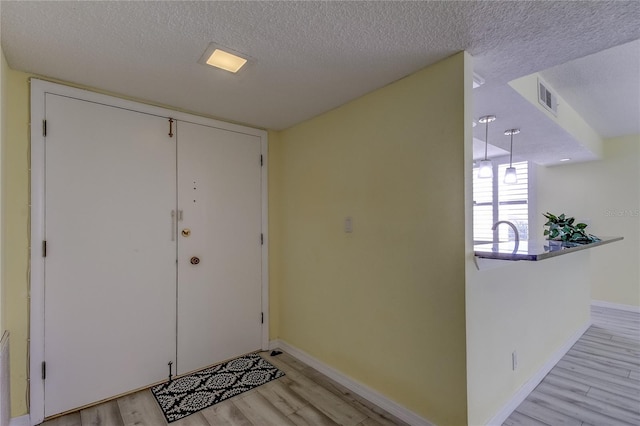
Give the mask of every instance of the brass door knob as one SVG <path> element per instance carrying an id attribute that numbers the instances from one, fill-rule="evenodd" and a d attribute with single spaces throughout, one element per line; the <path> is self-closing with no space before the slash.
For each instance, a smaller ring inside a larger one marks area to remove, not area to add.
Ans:
<path id="1" fill-rule="evenodd" d="M 189 237 L 191 232 L 190 229 L 186 228 L 182 230 L 181 233 L 183 237 Z"/>
<path id="2" fill-rule="evenodd" d="M 194 256 L 190 259 L 190 263 L 193 265 L 196 265 L 200 263 L 200 259 L 198 257 Z"/>

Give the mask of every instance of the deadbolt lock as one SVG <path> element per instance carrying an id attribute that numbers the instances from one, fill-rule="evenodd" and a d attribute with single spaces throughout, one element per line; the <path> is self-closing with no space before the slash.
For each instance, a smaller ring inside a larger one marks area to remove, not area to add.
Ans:
<path id="1" fill-rule="evenodd" d="M 191 233 L 190 229 L 186 228 L 181 231 L 183 237 L 189 237 Z"/>
<path id="2" fill-rule="evenodd" d="M 200 259 L 197 257 L 195 256 L 190 259 L 190 263 L 193 265 L 196 265 L 200 263 Z"/>

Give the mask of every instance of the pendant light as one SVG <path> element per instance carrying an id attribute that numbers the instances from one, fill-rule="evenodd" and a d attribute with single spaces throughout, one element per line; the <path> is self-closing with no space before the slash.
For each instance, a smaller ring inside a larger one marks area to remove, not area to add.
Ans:
<path id="1" fill-rule="evenodd" d="M 493 175 L 493 166 L 491 160 L 487 159 L 488 141 L 488 129 L 489 123 L 496 120 L 496 116 L 493 115 L 481 116 L 478 121 L 486 124 L 485 139 L 485 153 L 484 160 L 479 161 L 479 165 L 478 178 L 491 178 Z"/>
<path id="2" fill-rule="evenodd" d="M 509 135 L 511 140 L 510 145 L 510 164 L 505 173 L 504 180 L 504 184 L 517 184 L 517 176 L 516 169 L 512 165 L 513 141 L 513 135 L 520 133 L 520 129 L 509 129 L 504 132 L 505 135 Z"/>

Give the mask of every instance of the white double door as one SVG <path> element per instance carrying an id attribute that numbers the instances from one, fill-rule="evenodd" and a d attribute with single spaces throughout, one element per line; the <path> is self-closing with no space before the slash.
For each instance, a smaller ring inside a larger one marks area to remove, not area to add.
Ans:
<path id="1" fill-rule="evenodd" d="M 170 362 L 173 374 L 183 374 L 261 347 L 261 202 L 260 139 L 255 136 L 181 121 L 172 123 L 173 136 L 169 136 L 169 124 L 166 118 L 46 93 L 45 186 L 45 230 L 46 242 L 45 275 L 44 395 L 45 417 L 56 414 L 168 379 Z"/>

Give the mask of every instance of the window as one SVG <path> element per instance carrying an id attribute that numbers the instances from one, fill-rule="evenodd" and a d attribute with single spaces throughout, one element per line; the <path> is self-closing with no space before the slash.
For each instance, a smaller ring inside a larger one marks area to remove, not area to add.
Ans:
<path id="1" fill-rule="evenodd" d="M 503 220 L 512 222 L 518 229 L 520 240 L 528 240 L 529 194 L 529 179 L 528 162 L 512 163 L 517 171 L 517 184 L 504 184 L 503 179 L 508 163 L 502 164 L 494 164 L 493 178 L 478 178 L 478 167 L 473 168 L 473 213 L 474 243 L 487 243 L 514 240 L 513 230 L 507 226 L 500 226 L 495 234 L 491 229 L 495 222 Z"/>

